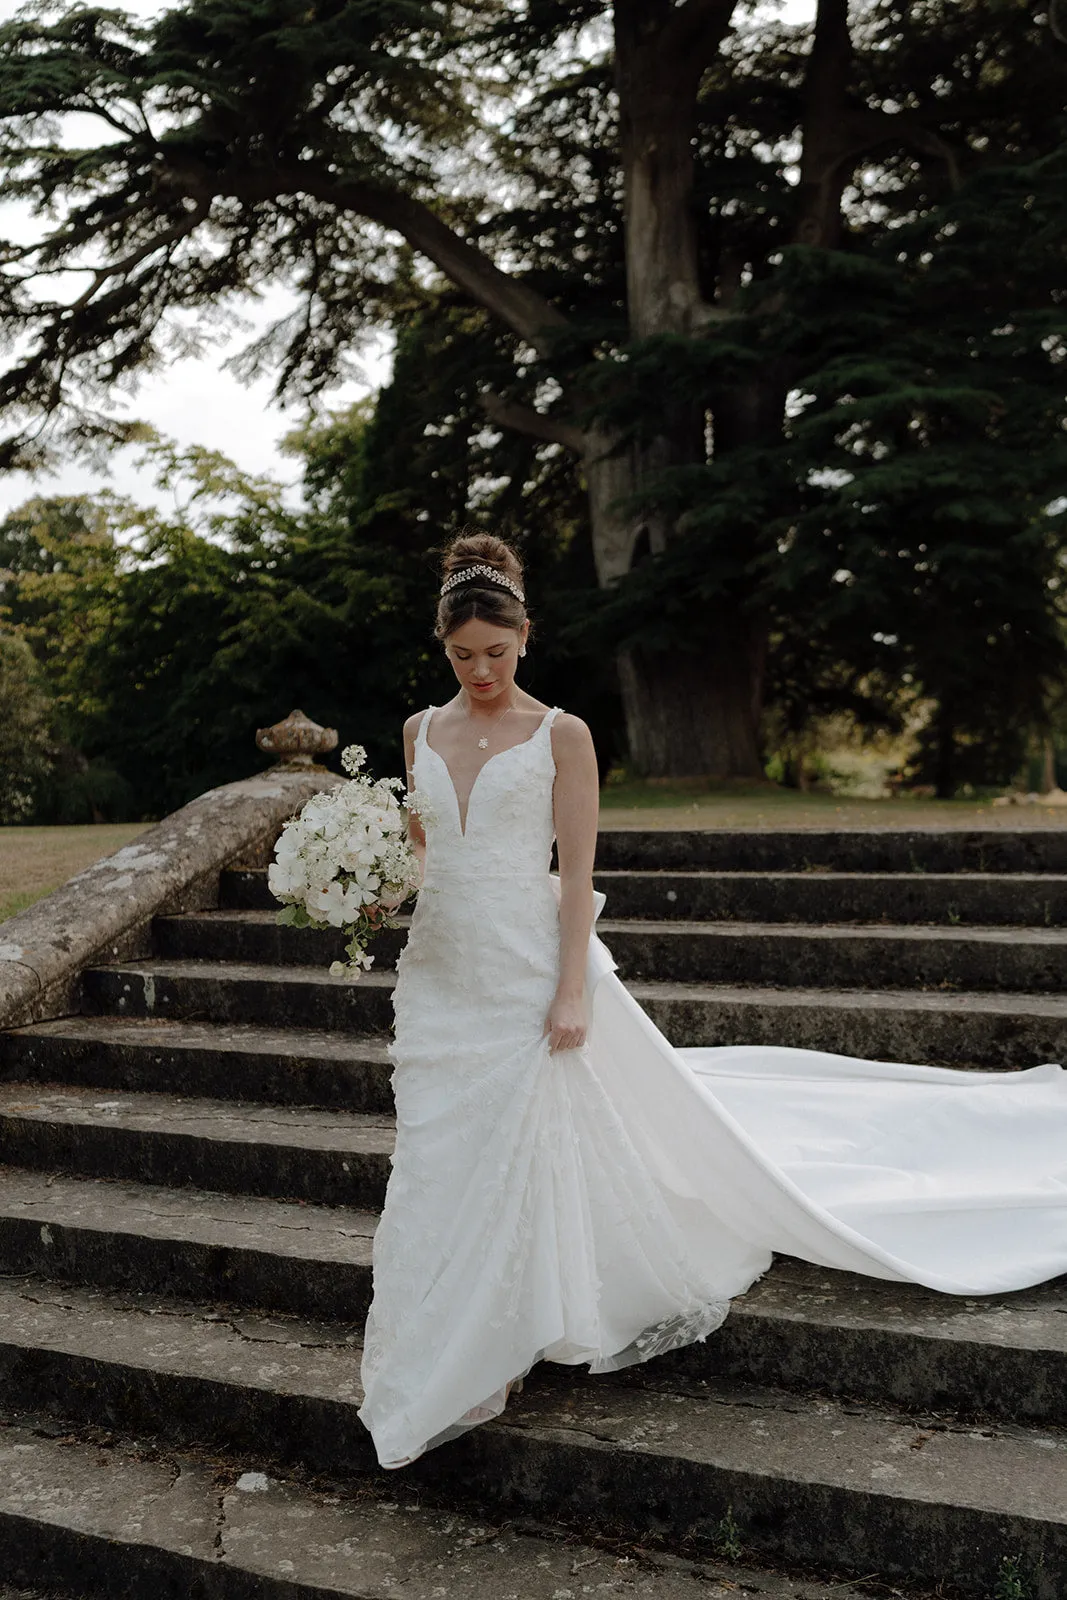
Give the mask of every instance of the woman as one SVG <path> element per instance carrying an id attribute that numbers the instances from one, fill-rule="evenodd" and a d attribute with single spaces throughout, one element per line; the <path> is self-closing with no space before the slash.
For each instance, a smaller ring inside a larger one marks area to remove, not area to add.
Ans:
<path id="1" fill-rule="evenodd" d="M 374 1296 L 366 1326 L 361 1414 L 384 1467 L 398 1467 L 500 1412 L 510 1391 L 540 1358 L 608 1372 L 709 1335 L 777 1250 L 830 1266 L 967 1295 L 1021 1288 L 1067 1271 L 1067 1074 L 1052 1065 L 1004 1075 L 886 1064 L 788 1048 L 674 1049 L 626 991 L 592 925 L 605 901 L 592 887 L 598 789 L 593 743 L 584 722 L 521 691 L 514 678 L 530 632 L 519 559 L 502 541 L 483 535 L 456 539 L 446 555 L 436 631 L 461 687 L 453 701 L 409 717 L 404 729 L 413 840 L 424 874 L 394 992 L 397 1141 L 382 1217 L 374 1241 Z M 555 836 L 559 878 L 548 871 Z"/>

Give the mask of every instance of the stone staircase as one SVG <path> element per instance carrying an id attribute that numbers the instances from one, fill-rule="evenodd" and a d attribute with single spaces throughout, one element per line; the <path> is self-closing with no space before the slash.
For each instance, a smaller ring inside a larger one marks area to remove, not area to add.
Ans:
<path id="1" fill-rule="evenodd" d="M 989 1299 L 962 1300 L 780 1260 L 708 1342 L 609 1378 L 542 1364 L 501 1417 L 397 1473 L 380 1474 L 357 1414 L 360 1328 L 370 1293 L 370 1250 L 392 1142 L 387 1056 L 391 970 L 403 932 L 381 941 L 376 969 L 354 986 L 326 975 L 341 938 L 277 927 L 262 870 L 223 873 L 217 910 L 155 919 L 153 956 L 85 971 L 83 1013 L 0 1033 L 0 1583 L 88 1596 L 246 1596 L 560 1600 L 583 1595 L 699 1600 L 741 1593 L 794 1600 L 919 1593 L 1033 1600 L 1067 1597 L 1067 1283 Z M 609 898 L 600 930 L 633 993 L 676 1044 L 785 1043 L 952 1066 L 1020 1067 L 1067 1058 L 1067 830 L 601 834 L 597 883 Z"/>

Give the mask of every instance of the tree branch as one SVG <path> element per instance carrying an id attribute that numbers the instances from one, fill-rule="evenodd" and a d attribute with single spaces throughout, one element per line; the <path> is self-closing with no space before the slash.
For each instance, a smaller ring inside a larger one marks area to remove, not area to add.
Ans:
<path id="1" fill-rule="evenodd" d="M 331 178 L 298 161 L 261 167 L 233 166 L 215 171 L 187 158 L 171 157 L 160 181 L 202 200 L 225 194 L 250 203 L 277 199 L 282 192 L 301 193 L 359 215 L 398 232 L 474 300 L 508 325 L 542 355 L 550 354 L 557 333 L 571 324 L 545 297 L 499 269 L 491 259 L 461 237 L 422 200 L 357 179 Z"/>
<path id="2" fill-rule="evenodd" d="M 560 418 L 541 413 L 518 402 L 509 400 L 491 391 L 483 391 L 479 396 L 480 403 L 492 422 L 502 427 L 542 441 L 559 443 L 578 455 L 584 454 L 586 446 L 586 436 L 581 428 Z"/>
<path id="3" fill-rule="evenodd" d="M 83 308 L 109 279 L 126 273 L 155 251 L 188 236 L 206 217 L 210 209 L 210 201 L 198 199 L 195 209 L 189 213 L 179 222 L 147 241 L 140 247 L 123 258 L 94 271 L 93 279 L 84 292 L 70 305 L 70 311 L 75 312 Z"/>

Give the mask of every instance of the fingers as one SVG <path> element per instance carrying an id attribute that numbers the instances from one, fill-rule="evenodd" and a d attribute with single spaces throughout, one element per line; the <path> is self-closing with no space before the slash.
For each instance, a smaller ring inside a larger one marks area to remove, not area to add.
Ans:
<path id="1" fill-rule="evenodd" d="M 578 1049 L 583 1047 L 586 1041 L 587 1030 L 583 1028 L 573 1028 L 569 1029 L 552 1029 L 550 1036 L 550 1054 L 572 1049 Z"/>

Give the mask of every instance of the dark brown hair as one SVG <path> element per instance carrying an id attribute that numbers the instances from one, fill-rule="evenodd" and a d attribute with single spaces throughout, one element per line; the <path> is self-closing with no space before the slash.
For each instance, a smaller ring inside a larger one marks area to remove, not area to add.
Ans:
<path id="1" fill-rule="evenodd" d="M 442 640 L 469 620 L 480 619 L 500 626 L 520 629 L 527 617 L 526 608 L 511 591 L 476 573 L 469 582 L 459 583 L 439 599 L 434 636 Z M 494 535 L 465 531 L 451 541 L 444 554 L 441 572 L 442 582 L 455 573 L 473 565 L 488 566 L 510 579 L 524 592 L 522 561 L 512 547 Z"/>

